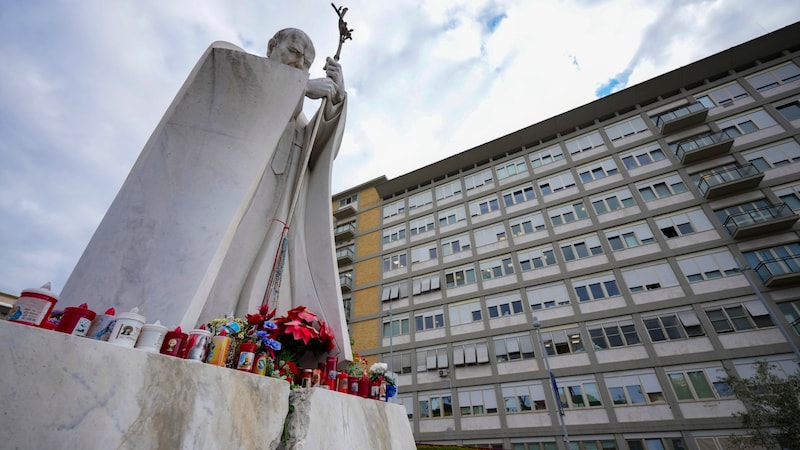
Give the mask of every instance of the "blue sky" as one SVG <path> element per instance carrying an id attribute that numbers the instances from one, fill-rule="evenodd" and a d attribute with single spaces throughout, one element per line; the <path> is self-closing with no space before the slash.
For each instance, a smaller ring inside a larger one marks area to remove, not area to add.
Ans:
<path id="1" fill-rule="evenodd" d="M 350 98 L 347 132 L 335 166 L 333 192 L 337 192 L 382 175 L 395 177 L 498 137 L 800 20 L 800 2 L 771 0 L 663 0 L 658 2 L 630 0 L 398 0 L 387 2 L 356 0 L 343 3 L 354 39 L 345 43 L 341 59 Z M 306 30 L 315 43 L 318 57 L 311 76 L 322 76 L 323 56 L 335 53 L 338 35 L 336 18 L 329 1 L 295 0 L 254 1 L 123 0 L 29 1 L 0 4 L 0 156 L 0 291 L 15 294 L 50 281 L 58 293 L 156 124 L 203 50 L 215 40 L 227 40 L 255 54 L 264 54 L 268 38 L 279 29 L 291 26 Z"/>

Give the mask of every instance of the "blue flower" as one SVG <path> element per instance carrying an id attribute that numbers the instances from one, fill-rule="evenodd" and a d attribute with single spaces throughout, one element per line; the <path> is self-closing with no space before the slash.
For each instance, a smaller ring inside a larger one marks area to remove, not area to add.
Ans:
<path id="1" fill-rule="evenodd" d="M 277 325 L 276 325 L 272 322 L 267 320 L 263 322 L 263 327 L 267 329 L 277 329 Z"/>
<path id="2" fill-rule="evenodd" d="M 267 338 L 265 338 L 264 343 L 268 346 L 272 348 L 273 350 L 277 351 L 281 350 L 282 346 L 282 344 L 278 341 L 273 339 Z"/>

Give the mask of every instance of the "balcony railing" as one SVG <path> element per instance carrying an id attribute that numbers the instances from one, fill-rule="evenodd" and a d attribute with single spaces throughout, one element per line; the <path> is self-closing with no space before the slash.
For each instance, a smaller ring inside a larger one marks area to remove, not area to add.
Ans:
<path id="1" fill-rule="evenodd" d="M 701 124 L 706 120 L 708 113 L 708 109 L 701 103 L 696 103 L 680 107 L 657 116 L 656 120 L 656 124 L 660 129 L 663 134 L 669 133 L 694 125 Z"/>
<path id="2" fill-rule="evenodd" d="M 673 144 L 676 156 L 685 164 L 689 164 L 704 159 L 724 154 L 730 151 L 734 141 L 726 132 L 722 132 L 702 134 Z"/>
<path id="3" fill-rule="evenodd" d="M 751 237 L 757 235 L 789 228 L 797 222 L 798 217 L 787 204 L 783 204 L 751 210 L 729 216 L 723 225 L 735 239 Z"/>
<path id="4" fill-rule="evenodd" d="M 337 241 L 347 239 L 354 237 L 356 232 L 356 226 L 352 223 L 349 223 L 337 226 L 334 230 L 334 236 Z"/>
<path id="5" fill-rule="evenodd" d="M 340 264 L 351 264 L 354 260 L 354 250 L 351 248 L 343 248 L 336 251 L 337 263 Z"/>
<path id="6" fill-rule="evenodd" d="M 750 164 L 745 166 L 714 171 L 702 174 L 698 184 L 698 188 L 705 198 L 710 199 L 756 187 L 763 180 L 764 174 L 755 166 Z"/>
<path id="7" fill-rule="evenodd" d="M 352 289 L 353 282 L 351 277 L 345 276 L 340 276 L 339 278 L 342 292 L 350 292 Z"/>
<path id="8" fill-rule="evenodd" d="M 334 217 L 338 220 L 344 219 L 353 216 L 357 213 L 357 209 L 356 209 L 354 204 L 351 203 L 344 206 L 340 207 L 333 212 Z"/>
<path id="9" fill-rule="evenodd" d="M 782 258 L 764 261 L 757 265 L 754 270 L 766 287 L 771 287 L 782 286 L 794 283 L 800 281 L 800 256 L 788 256 Z"/>

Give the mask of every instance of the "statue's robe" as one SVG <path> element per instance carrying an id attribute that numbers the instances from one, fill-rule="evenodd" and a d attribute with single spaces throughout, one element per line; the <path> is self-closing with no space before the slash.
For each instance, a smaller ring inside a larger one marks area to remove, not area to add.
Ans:
<path id="1" fill-rule="evenodd" d="M 112 306 L 120 313 L 135 307 L 150 321 L 190 329 L 203 322 L 233 313 L 239 318 L 256 311 L 263 300 L 293 193 L 297 187 L 303 156 L 316 116 L 309 122 L 301 113 L 308 73 L 247 53 L 232 44 L 216 41 L 201 57 L 145 146 L 62 291 L 60 306 L 86 303 L 97 312 Z M 333 238 L 330 184 L 333 161 L 341 143 L 346 115 L 346 99 L 335 105 L 327 101 L 288 235 L 288 251 L 277 305 L 278 315 L 297 305 L 306 306 L 332 327 L 339 359 L 352 359 L 340 290 Z"/>

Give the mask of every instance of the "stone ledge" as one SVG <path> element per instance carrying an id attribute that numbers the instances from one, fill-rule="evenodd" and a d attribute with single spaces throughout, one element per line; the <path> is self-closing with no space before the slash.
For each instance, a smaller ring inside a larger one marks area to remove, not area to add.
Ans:
<path id="1" fill-rule="evenodd" d="M 4 449 L 72 448 L 105 450 L 110 449 L 277 449 L 281 444 L 290 401 L 289 384 L 284 381 L 138 350 L 0 320 L 0 339 L 5 351 L 0 360 L 0 408 L 1 412 L 0 440 Z M 413 436 L 403 407 L 320 389 L 300 389 L 292 397 L 295 414 L 290 416 L 283 449 L 415 449 Z"/>

